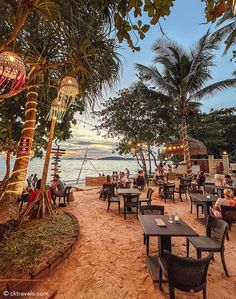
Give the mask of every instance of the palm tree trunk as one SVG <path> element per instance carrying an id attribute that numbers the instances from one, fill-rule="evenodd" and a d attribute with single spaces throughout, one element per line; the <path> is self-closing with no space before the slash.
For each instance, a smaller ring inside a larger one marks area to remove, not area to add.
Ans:
<path id="1" fill-rule="evenodd" d="M 6 171 L 2 184 L 3 187 L 9 178 L 10 174 L 10 161 L 12 150 L 12 120 L 9 121 L 8 132 L 8 142 L 6 156 Z"/>
<path id="2" fill-rule="evenodd" d="M 145 157 L 144 157 L 142 149 L 140 149 L 139 152 L 139 154 L 143 167 L 142 167 L 146 178 L 148 175 L 146 163 Z"/>
<path id="3" fill-rule="evenodd" d="M 151 152 L 150 148 L 150 144 L 148 144 L 148 153 L 149 167 L 149 174 L 151 174 L 152 170 L 151 161 L 150 150 Z"/>
<path id="4" fill-rule="evenodd" d="M 187 125 L 186 121 L 186 117 L 182 116 L 182 118 L 180 124 L 180 138 L 184 148 L 183 147 L 184 153 L 184 160 L 186 164 L 187 168 L 187 174 L 188 176 L 192 176 L 192 167 L 190 159 L 190 153 L 188 139 Z"/>
<path id="5" fill-rule="evenodd" d="M 27 99 L 25 107 L 25 121 L 24 126 L 21 133 L 21 140 L 25 138 L 28 142 L 28 148 L 23 155 L 19 146 L 12 174 L 4 191 L 0 201 L 0 222 L 4 223 L 11 219 L 17 220 L 18 216 L 18 205 L 17 200 L 21 195 L 24 185 L 28 168 L 30 158 L 30 154 L 32 147 L 36 122 L 37 106 L 37 100 L 38 94 L 33 91 L 28 91 L 27 95 Z"/>

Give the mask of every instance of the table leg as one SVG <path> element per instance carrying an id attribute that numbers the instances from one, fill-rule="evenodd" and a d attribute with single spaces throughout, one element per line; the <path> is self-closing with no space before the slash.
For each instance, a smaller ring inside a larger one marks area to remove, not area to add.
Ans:
<path id="1" fill-rule="evenodd" d="M 158 243 L 158 252 L 159 256 L 162 256 L 165 249 L 166 250 L 167 250 L 171 252 L 171 237 L 169 236 L 159 236 L 158 239 L 159 240 Z"/>
<path id="2" fill-rule="evenodd" d="M 149 236 L 146 236 L 146 254 L 148 257 L 149 253 Z"/>
<path id="3" fill-rule="evenodd" d="M 153 281 L 154 282 L 159 282 L 159 271 L 158 256 L 151 256 L 147 255 L 146 259 L 148 268 Z M 158 239 L 158 252 L 159 256 L 163 255 L 164 250 L 167 250 L 171 252 L 171 237 L 169 236 L 159 236 Z"/>

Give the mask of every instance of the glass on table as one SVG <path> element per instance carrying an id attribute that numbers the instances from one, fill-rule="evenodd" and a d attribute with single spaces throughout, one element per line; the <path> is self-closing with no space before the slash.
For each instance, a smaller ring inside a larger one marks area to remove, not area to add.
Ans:
<path id="1" fill-rule="evenodd" d="M 174 221 L 174 213 L 172 211 L 168 211 L 168 215 L 169 219 L 168 221 L 169 223 L 173 223 Z"/>

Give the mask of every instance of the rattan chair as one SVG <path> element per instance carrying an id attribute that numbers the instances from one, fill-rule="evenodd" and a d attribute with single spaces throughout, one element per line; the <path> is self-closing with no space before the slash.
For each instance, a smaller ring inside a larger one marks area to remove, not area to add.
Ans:
<path id="1" fill-rule="evenodd" d="M 148 188 L 147 194 L 146 198 L 139 198 L 139 209 L 141 208 L 141 204 L 143 203 L 147 203 L 147 205 L 151 205 L 152 197 L 152 195 L 154 191 L 152 188 Z"/>
<path id="2" fill-rule="evenodd" d="M 139 202 L 139 195 L 134 195 L 130 194 L 132 195 L 123 195 L 124 201 L 124 219 L 126 219 L 126 215 L 129 214 L 135 214 L 138 219 Z M 136 210 L 133 212 L 132 208 Z"/>
<path id="3" fill-rule="evenodd" d="M 192 198 L 191 194 L 195 193 L 193 192 L 191 192 L 190 195 L 190 200 L 191 204 L 190 213 L 192 214 L 193 205 L 197 206 L 196 207 L 197 214 L 197 218 L 199 218 L 199 208 L 201 208 L 201 211 L 203 215 L 204 207 L 203 203 L 199 200 L 196 199 L 196 200 Z M 197 193 L 201 193 L 199 192 L 194 192 Z"/>
<path id="4" fill-rule="evenodd" d="M 108 201 L 107 212 L 108 212 L 110 208 L 110 206 L 112 203 L 116 203 L 118 206 L 118 211 L 120 214 L 120 200 L 119 196 L 113 196 L 113 193 L 111 191 L 107 191 L 107 203 Z"/>
<path id="5" fill-rule="evenodd" d="M 67 186 L 64 191 L 63 195 L 57 195 L 53 194 L 52 196 L 54 205 L 56 204 L 56 200 L 58 197 L 59 201 L 59 207 L 63 207 L 66 206 L 66 201 L 69 206 L 69 198 L 72 187 L 73 186 Z M 62 203 L 61 204 L 61 199 L 62 197 L 64 202 Z"/>
<path id="6" fill-rule="evenodd" d="M 189 256 L 189 247 L 190 243 L 196 248 L 197 252 L 197 257 L 200 258 L 202 252 L 219 252 L 221 253 L 221 257 L 222 263 L 226 276 L 229 276 L 225 261 L 224 252 L 224 244 L 226 233 L 227 233 L 228 225 L 226 222 L 219 218 L 209 215 L 207 219 L 206 236 L 192 237 L 188 237 L 187 240 L 187 256 Z"/>
<path id="7" fill-rule="evenodd" d="M 170 186 L 166 184 L 163 184 L 162 191 L 161 189 L 160 196 L 162 200 L 163 198 L 166 204 L 166 200 L 168 199 L 171 199 L 173 202 L 174 204 L 174 194 L 175 186 Z"/>
<path id="8" fill-rule="evenodd" d="M 229 227 L 229 230 L 231 230 L 231 225 L 236 222 L 236 206 L 227 206 L 221 205 L 221 209 L 222 217 L 223 220 L 228 223 Z M 229 235 L 227 230 L 227 240 L 229 240 Z"/>
<path id="9" fill-rule="evenodd" d="M 185 197 L 187 201 L 188 186 L 185 184 L 180 184 L 179 187 L 174 189 L 174 193 L 180 194 L 179 195 L 179 197 L 182 203 L 183 200 L 182 197 L 182 194 L 185 194 Z"/>
<path id="10" fill-rule="evenodd" d="M 175 299 L 175 288 L 187 292 L 198 292 L 203 291 L 203 299 L 207 299 L 206 290 L 206 285 L 207 273 L 210 261 L 212 258 L 212 254 L 208 255 L 208 256 L 201 259 L 197 259 L 182 257 L 177 256 L 171 253 L 164 249 L 164 256 L 158 258 L 159 264 L 159 279 L 160 289 L 162 289 L 162 280 L 163 272 L 167 276 L 168 280 L 169 288 L 169 299 Z"/>

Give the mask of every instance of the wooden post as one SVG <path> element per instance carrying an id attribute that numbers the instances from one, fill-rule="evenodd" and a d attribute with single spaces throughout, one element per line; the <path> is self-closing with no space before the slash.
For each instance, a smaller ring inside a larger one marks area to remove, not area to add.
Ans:
<path id="1" fill-rule="evenodd" d="M 54 134 L 55 127 L 57 119 L 55 116 L 52 119 L 51 123 L 49 136 L 47 145 L 45 158 L 43 170 L 42 176 L 41 187 L 41 191 L 44 192 L 46 188 L 46 184 L 48 172 L 51 151 L 53 138 Z"/>

